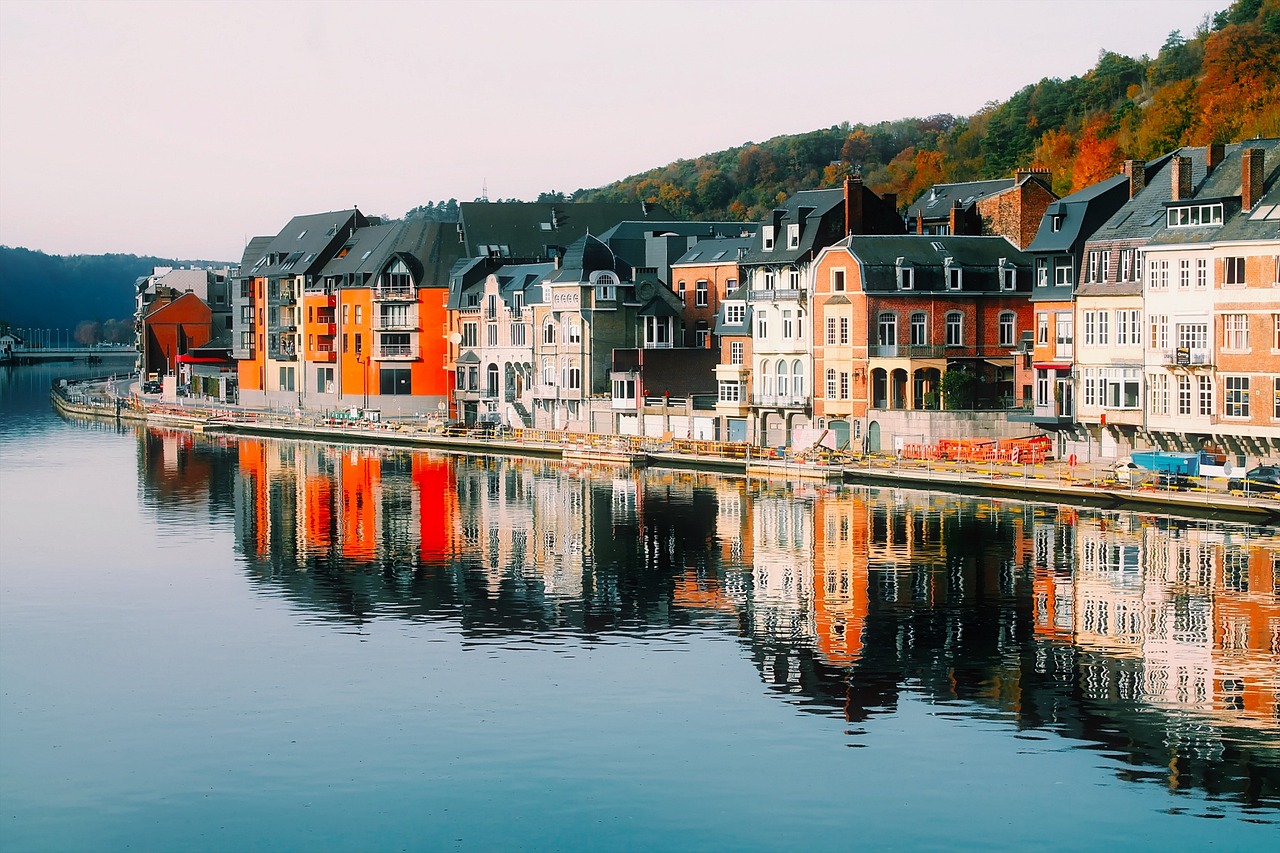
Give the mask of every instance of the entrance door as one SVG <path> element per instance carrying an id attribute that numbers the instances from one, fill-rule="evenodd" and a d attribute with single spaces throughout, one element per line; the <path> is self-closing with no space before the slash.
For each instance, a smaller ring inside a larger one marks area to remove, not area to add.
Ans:
<path id="1" fill-rule="evenodd" d="M 866 449 L 868 453 L 880 452 L 880 424 L 876 421 L 871 421 L 867 426 Z"/>

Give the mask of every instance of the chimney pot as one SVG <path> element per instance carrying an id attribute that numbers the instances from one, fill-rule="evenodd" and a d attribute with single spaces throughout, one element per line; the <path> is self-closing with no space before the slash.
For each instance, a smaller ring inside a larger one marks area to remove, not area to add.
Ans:
<path id="1" fill-rule="evenodd" d="M 1171 159 L 1171 199 L 1175 201 L 1188 200 L 1191 196 L 1191 157 L 1176 155 Z"/>

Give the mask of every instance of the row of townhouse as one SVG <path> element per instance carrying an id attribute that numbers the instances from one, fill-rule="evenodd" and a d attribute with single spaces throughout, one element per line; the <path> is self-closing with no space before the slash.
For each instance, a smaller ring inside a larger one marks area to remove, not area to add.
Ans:
<path id="1" fill-rule="evenodd" d="M 1034 334 L 1024 344 L 1018 382 L 1030 398 L 1025 413 L 1014 415 L 1057 436 L 1060 452 L 1080 452 L 1112 457 L 1146 446 L 1188 450 L 1210 447 L 1239 456 L 1276 456 L 1280 447 L 1280 139 L 1259 139 L 1237 144 L 1183 148 L 1150 163 L 1128 160 L 1122 174 L 1050 204 L 1030 252 L 1035 263 Z"/>
<path id="2" fill-rule="evenodd" d="M 1211 442 L 1241 454 L 1273 456 L 1280 441 L 1280 324 L 1276 179 L 1280 140 L 1256 140 L 1234 145 L 1182 149 L 1150 163 L 1128 161 L 1122 174 L 1060 200 L 1048 189 L 1044 173 L 1022 171 L 1009 180 L 934 186 L 901 217 L 892 196 L 878 197 L 853 176 L 838 188 L 800 191 L 759 224 L 678 222 L 660 208 L 643 205 L 463 204 L 461 223 L 376 222 L 353 210 L 294 218 L 278 236 L 252 240 L 233 284 L 233 321 L 242 403 L 286 408 L 333 409 L 352 407 L 533 428 L 738 440 L 771 447 L 825 443 L 879 451 L 907 440 L 1022 435 L 1037 427 L 1057 437 L 1059 453 L 1119 454 L 1140 446 L 1197 447 Z"/>

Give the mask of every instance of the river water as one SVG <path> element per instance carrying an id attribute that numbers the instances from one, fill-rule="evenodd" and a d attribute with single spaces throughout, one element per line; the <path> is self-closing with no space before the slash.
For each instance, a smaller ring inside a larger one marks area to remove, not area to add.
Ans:
<path id="1" fill-rule="evenodd" d="M 1280 838 L 1280 534 L 1272 527 L 881 489 L 777 484 L 667 470 L 636 471 L 311 443 L 232 439 L 58 418 L 46 398 L 53 377 L 103 368 L 57 366 L 0 370 L 0 850 L 770 850 L 870 848 L 1014 850 L 1269 848 Z"/>

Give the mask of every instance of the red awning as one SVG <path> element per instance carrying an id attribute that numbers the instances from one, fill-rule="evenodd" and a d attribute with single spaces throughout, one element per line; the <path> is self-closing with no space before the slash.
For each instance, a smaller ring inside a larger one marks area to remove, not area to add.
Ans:
<path id="1" fill-rule="evenodd" d="M 1069 363 L 1065 364 L 1047 363 L 1034 363 L 1033 368 L 1040 370 L 1047 370 L 1070 371 L 1073 366 Z"/>
<path id="2" fill-rule="evenodd" d="M 200 357 L 184 354 L 176 357 L 177 363 L 198 364 L 215 364 L 224 365 L 232 363 L 228 359 L 212 357 Z"/>

